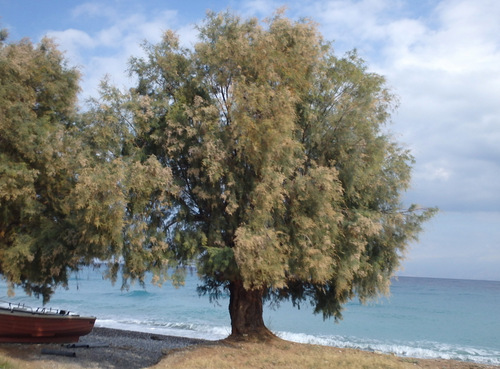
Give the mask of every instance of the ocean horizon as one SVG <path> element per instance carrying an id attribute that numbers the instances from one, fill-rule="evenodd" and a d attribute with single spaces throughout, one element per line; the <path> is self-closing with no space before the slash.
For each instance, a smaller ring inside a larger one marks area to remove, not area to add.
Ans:
<path id="1" fill-rule="evenodd" d="M 364 305 L 354 300 L 345 305 L 343 319 L 337 323 L 332 320 L 324 321 L 321 315 L 314 315 L 312 307 L 306 301 L 298 310 L 289 303 L 283 303 L 278 306 L 264 306 L 264 319 L 266 326 L 281 338 L 295 342 L 390 353 L 403 357 L 451 359 L 486 364 L 500 365 L 500 281 L 488 281 L 400 276 L 392 281 L 390 296 L 379 298 Z M 211 340 L 223 339 L 231 333 L 227 296 L 210 303 L 208 296 L 199 296 L 196 288 L 200 282 L 194 270 L 186 276 L 185 287 L 174 288 L 168 281 L 160 288 L 149 283 L 143 288 L 138 284 L 133 285 L 127 290 L 122 290 L 120 283 L 113 285 L 102 277 L 103 270 L 88 267 L 73 276 L 67 289 L 58 289 L 47 306 L 72 311 L 82 315 L 97 316 L 96 327 L 103 327 Z M 41 306 L 41 300 L 26 296 L 21 289 L 16 289 L 15 297 L 7 297 L 7 285 L 3 280 L 0 284 L 0 299 L 32 306 Z"/>

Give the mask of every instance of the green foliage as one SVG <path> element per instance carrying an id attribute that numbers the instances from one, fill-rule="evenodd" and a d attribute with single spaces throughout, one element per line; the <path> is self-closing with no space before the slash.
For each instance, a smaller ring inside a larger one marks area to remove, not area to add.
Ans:
<path id="1" fill-rule="evenodd" d="M 0 50 L 0 170 L 0 272 L 12 283 L 21 284 L 34 282 L 34 290 L 42 292 L 42 285 L 66 281 L 66 271 L 56 264 L 60 258 L 69 259 L 67 263 L 73 266 L 71 251 L 61 247 L 59 240 L 72 238 L 71 227 L 67 226 L 63 215 L 68 209 L 64 198 L 71 190 L 70 167 L 65 154 L 67 141 L 63 139 L 62 132 L 71 122 L 78 89 L 78 72 L 65 67 L 62 57 L 50 40 L 44 39 L 37 47 L 25 40 L 17 44 L 3 45 Z"/>
<path id="2" fill-rule="evenodd" d="M 65 286 L 70 273 L 98 258 L 102 260 L 124 261 L 124 276 L 141 280 L 146 270 L 157 270 L 159 276 L 167 266 L 170 255 L 161 226 L 163 208 L 168 207 L 167 191 L 173 190 L 170 170 L 164 167 L 152 156 L 144 156 L 134 148 L 133 135 L 128 126 L 123 126 L 112 108 L 101 110 L 94 108 L 80 115 L 76 108 L 79 74 L 75 69 L 68 68 L 64 59 L 51 40 L 45 39 L 36 46 L 27 40 L 12 44 L 2 44 L 0 54 L 0 272 L 11 286 L 22 285 L 27 293 L 41 294 L 46 301 L 57 285 Z M 110 276 L 116 279 L 116 269 L 110 268 Z"/>
<path id="3" fill-rule="evenodd" d="M 8 30 L 4 29 L 1 29 L 0 32 L 0 46 L 8 37 Z"/>
<path id="4" fill-rule="evenodd" d="M 145 45 L 147 58 L 131 60 L 130 73 L 137 77 L 137 87 L 129 91 L 129 113 L 138 124 L 137 137 L 145 154 L 154 154 L 164 166 L 171 169 L 174 180 L 180 191 L 173 201 L 175 205 L 165 216 L 170 245 L 181 262 L 194 258 L 205 283 L 199 290 L 216 297 L 229 282 L 241 281 L 246 289 L 267 289 L 269 299 L 291 299 L 295 304 L 308 299 L 324 317 L 341 317 L 342 305 L 356 295 L 363 300 L 387 291 L 390 278 L 397 269 L 409 241 L 415 239 L 424 222 L 435 210 L 403 209 L 400 196 L 408 186 L 413 158 L 383 129 L 396 102 L 385 86 L 384 78 L 369 71 L 354 51 L 341 58 L 334 55 L 331 45 L 324 41 L 311 21 L 292 22 L 279 14 L 262 24 L 255 19 L 245 20 L 228 13 L 210 13 L 199 28 L 200 42 L 191 50 L 181 48 L 175 34 L 169 31 L 158 45 Z"/>

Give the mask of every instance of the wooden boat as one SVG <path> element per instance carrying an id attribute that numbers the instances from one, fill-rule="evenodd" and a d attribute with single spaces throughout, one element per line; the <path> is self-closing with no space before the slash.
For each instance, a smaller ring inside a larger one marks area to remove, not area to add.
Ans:
<path id="1" fill-rule="evenodd" d="M 0 305 L 0 342 L 19 343 L 61 343 L 78 342 L 80 336 L 90 333 L 93 328 L 96 318 L 94 317 L 83 317 L 65 310 L 41 308 L 34 309 L 21 304 L 4 303 Z"/>

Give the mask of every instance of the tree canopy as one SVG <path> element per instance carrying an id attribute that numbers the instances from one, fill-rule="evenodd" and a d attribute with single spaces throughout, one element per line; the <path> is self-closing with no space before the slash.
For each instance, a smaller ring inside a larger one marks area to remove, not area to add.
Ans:
<path id="1" fill-rule="evenodd" d="M 0 50 L 0 273 L 10 284 L 23 286 L 27 293 L 42 295 L 46 301 L 57 285 L 66 285 L 70 273 L 98 259 L 121 261 L 126 254 L 126 274 L 139 277 L 146 270 L 165 263 L 167 249 L 164 237 L 156 237 L 154 212 L 158 205 L 167 203 L 165 193 L 169 189 L 170 171 L 159 164 L 153 157 L 138 159 L 131 147 L 126 154 L 122 147 L 131 134 L 124 126 L 112 124 L 115 119 L 104 109 L 80 114 L 76 106 L 79 77 L 78 71 L 68 67 L 66 61 L 51 40 L 45 38 L 37 46 L 26 40 L 10 44 L 2 43 Z"/>
<path id="2" fill-rule="evenodd" d="M 262 316 L 263 302 L 290 300 L 295 304 L 309 302 L 326 318 L 340 318 L 343 305 L 352 298 L 367 299 L 388 291 L 391 276 L 395 273 L 410 241 L 415 240 L 423 223 L 435 210 L 402 205 L 402 195 L 410 183 L 413 156 L 385 128 L 396 102 L 383 77 L 369 71 L 364 61 L 353 51 L 342 57 L 335 56 L 332 44 L 324 40 L 311 20 L 291 21 L 278 12 L 274 18 L 261 22 L 227 13 L 209 13 L 199 28 L 199 42 L 191 49 L 182 47 L 175 33 L 167 30 L 159 44 L 145 44 L 146 57 L 131 59 L 130 71 L 138 83 L 125 93 L 103 82 L 102 93 L 86 113 L 74 115 L 78 73 L 68 68 L 48 40 L 35 48 L 28 42 L 3 47 L 0 54 L 2 179 L 0 183 L 1 219 L 0 272 L 15 284 L 43 286 L 66 282 L 67 272 L 96 258 L 124 264 L 124 278 L 143 278 L 148 269 L 162 275 L 169 266 L 181 267 L 195 262 L 202 281 L 199 291 L 215 299 L 227 292 L 230 296 L 229 308 L 233 335 L 268 335 Z M 26 66 L 18 61 L 25 59 L 39 67 Z"/>

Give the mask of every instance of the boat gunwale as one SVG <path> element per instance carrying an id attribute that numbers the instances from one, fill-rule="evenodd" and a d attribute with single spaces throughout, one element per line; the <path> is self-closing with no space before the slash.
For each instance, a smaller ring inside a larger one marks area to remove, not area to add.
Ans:
<path id="1" fill-rule="evenodd" d="M 0 314 L 5 314 L 3 315 L 11 314 L 40 317 L 45 318 L 60 318 L 69 319 L 67 318 L 75 319 L 79 318 L 84 319 L 97 319 L 92 316 L 82 316 L 67 310 L 48 308 L 33 308 L 24 304 L 19 303 L 15 304 L 4 300 L 0 300 Z"/>
<path id="2" fill-rule="evenodd" d="M 0 315 L 9 315 L 11 314 L 15 316 L 20 316 L 33 317 L 45 319 L 82 319 L 87 320 L 96 319 L 96 317 L 90 316 L 83 316 L 74 314 L 70 315 L 63 315 L 55 313 L 22 311 L 14 309 L 13 310 L 6 308 L 0 307 Z"/>

